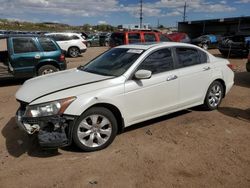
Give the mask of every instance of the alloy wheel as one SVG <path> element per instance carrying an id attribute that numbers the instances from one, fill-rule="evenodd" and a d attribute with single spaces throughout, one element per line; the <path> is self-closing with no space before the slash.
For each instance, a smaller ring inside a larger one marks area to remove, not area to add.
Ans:
<path id="1" fill-rule="evenodd" d="M 81 121 L 78 128 L 77 133 L 79 140 L 85 146 L 93 148 L 101 146 L 106 143 L 109 139 L 112 133 L 112 129 L 111 122 L 105 116 L 96 114 L 94 114 L 88 116 Z"/>

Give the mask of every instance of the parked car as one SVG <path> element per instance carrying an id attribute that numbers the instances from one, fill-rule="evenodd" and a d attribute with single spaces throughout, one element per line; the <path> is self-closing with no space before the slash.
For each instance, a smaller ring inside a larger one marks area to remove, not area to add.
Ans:
<path id="1" fill-rule="evenodd" d="M 178 32 L 178 33 L 167 34 L 165 35 L 173 41 L 176 42 L 190 43 L 191 41 L 191 40 L 187 34 L 186 33 L 182 33 Z"/>
<path id="2" fill-rule="evenodd" d="M 203 35 L 199 37 L 191 40 L 191 43 L 201 47 L 202 48 L 206 50 L 210 48 L 214 48 L 217 47 L 218 43 L 217 37 L 214 35 Z"/>
<path id="3" fill-rule="evenodd" d="M 86 42 L 81 35 L 82 34 L 72 33 L 48 33 L 44 35 L 53 38 L 58 44 L 61 48 L 62 49 L 66 51 L 68 56 L 73 57 L 77 57 L 82 53 L 86 52 L 87 48 L 85 44 L 86 44 Z"/>
<path id="4" fill-rule="evenodd" d="M 105 43 L 106 35 L 98 34 L 90 34 L 92 35 L 88 35 L 88 37 L 86 41 L 87 47 L 96 46 L 105 46 Z"/>
<path id="5" fill-rule="evenodd" d="M 248 35 L 235 35 L 233 36 L 229 36 L 224 38 L 219 45 L 219 50 L 223 56 L 228 57 L 232 56 L 247 57 L 248 53 L 249 55 L 250 43 L 250 36 Z"/>
<path id="6" fill-rule="evenodd" d="M 0 79 L 13 78 L 27 78 L 50 73 L 55 72 L 59 70 L 66 70 L 66 65 L 65 56 L 60 48 L 54 40 L 46 37 L 33 36 L 23 35 L 11 35 L 7 36 L 0 36 Z"/>
<path id="7" fill-rule="evenodd" d="M 249 73 L 250 71 L 250 53 L 249 51 L 248 58 L 246 65 L 246 69 Z"/>
<path id="8" fill-rule="evenodd" d="M 165 43 L 138 45 L 125 45 L 113 48 L 101 55 L 87 64 L 78 68 L 56 73 L 39 78 L 27 80 L 16 94 L 16 98 L 20 103 L 20 107 L 17 112 L 17 122 L 19 126 L 29 134 L 38 133 L 38 140 L 41 146 L 46 147 L 60 147 L 68 145 L 73 141 L 78 146 L 85 151 L 94 151 L 102 149 L 111 144 L 117 133 L 125 127 L 150 119 L 184 109 L 203 104 L 209 110 L 214 110 L 219 106 L 223 98 L 233 86 L 234 74 L 228 61 L 224 59 L 215 57 L 209 53 L 196 46 L 182 43 L 169 43 Z"/>
<path id="9" fill-rule="evenodd" d="M 124 31 L 122 32 L 115 32 L 111 34 L 109 42 L 109 46 L 112 47 L 118 46 L 120 45 L 137 43 L 154 42 L 167 42 L 171 41 L 171 40 L 160 32 L 150 31 Z"/>

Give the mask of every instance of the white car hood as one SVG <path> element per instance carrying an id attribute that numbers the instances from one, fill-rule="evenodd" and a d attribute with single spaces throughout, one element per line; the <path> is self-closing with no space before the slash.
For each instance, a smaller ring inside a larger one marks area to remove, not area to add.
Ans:
<path id="1" fill-rule="evenodd" d="M 98 75 L 75 69 L 71 69 L 69 70 L 63 71 L 47 75 L 34 78 L 26 81 L 17 92 L 16 95 L 17 100 L 23 101 L 29 103 L 34 100 L 42 96 L 44 96 L 51 93 L 74 87 L 104 80 L 108 79 L 113 77 Z"/>

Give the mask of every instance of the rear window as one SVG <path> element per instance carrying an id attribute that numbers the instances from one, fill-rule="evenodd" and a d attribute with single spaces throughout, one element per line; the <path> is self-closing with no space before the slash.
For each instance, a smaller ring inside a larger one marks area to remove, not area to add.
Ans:
<path id="1" fill-rule="evenodd" d="M 57 47 L 56 46 L 51 39 L 47 38 L 40 38 L 39 41 L 42 47 L 45 52 L 56 51 L 57 51 Z"/>
<path id="2" fill-rule="evenodd" d="M 156 37 L 155 34 L 149 33 L 144 33 L 144 36 L 145 42 L 155 42 L 156 41 Z"/>
<path id="3" fill-rule="evenodd" d="M 171 41 L 169 38 L 162 34 L 159 34 L 160 41 L 163 42 L 167 42 Z"/>
<path id="4" fill-rule="evenodd" d="M 111 46 L 116 46 L 125 44 L 124 43 L 124 33 L 112 33 L 110 38 Z"/>
<path id="5" fill-rule="evenodd" d="M 140 33 L 128 33 L 128 40 L 130 44 L 135 43 L 137 43 L 141 42 L 140 35 Z"/>
<path id="6" fill-rule="evenodd" d="M 186 67 L 194 65 L 201 64 L 200 54 L 199 54 L 198 50 L 190 48 L 176 48 L 176 54 L 178 58 L 178 60 L 179 68 L 184 67 Z"/>
<path id="7" fill-rule="evenodd" d="M 34 40 L 31 38 L 13 38 L 13 43 L 14 53 L 23 53 L 34 52 L 38 52 L 39 50 L 36 45 Z"/>

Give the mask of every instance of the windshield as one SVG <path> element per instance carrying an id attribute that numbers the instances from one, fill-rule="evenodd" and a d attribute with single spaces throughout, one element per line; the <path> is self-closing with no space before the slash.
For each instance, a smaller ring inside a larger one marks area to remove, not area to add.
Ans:
<path id="1" fill-rule="evenodd" d="M 114 48 L 110 50 L 101 55 L 84 66 L 80 66 L 79 69 L 88 72 L 96 74 L 98 74 L 106 76 L 119 76 L 125 73 L 128 69 L 138 58 L 143 52 L 143 50 L 139 49 L 118 48 Z"/>

